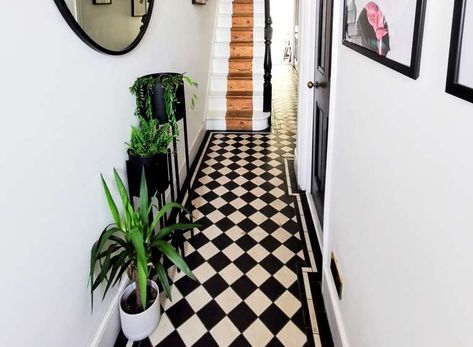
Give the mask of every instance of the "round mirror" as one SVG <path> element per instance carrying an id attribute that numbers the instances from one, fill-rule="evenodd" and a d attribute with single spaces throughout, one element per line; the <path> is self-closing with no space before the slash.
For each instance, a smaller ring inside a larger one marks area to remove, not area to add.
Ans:
<path id="1" fill-rule="evenodd" d="M 91 47 L 101 52 L 114 55 L 124 54 L 136 47 L 146 31 L 153 9 L 154 0 L 55 0 L 55 2 L 67 22 L 76 34 L 87 44 Z"/>

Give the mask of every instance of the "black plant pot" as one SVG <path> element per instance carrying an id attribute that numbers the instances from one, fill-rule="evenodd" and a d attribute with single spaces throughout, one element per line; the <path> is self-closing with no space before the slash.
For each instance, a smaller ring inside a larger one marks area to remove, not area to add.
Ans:
<path id="1" fill-rule="evenodd" d="M 129 191 L 131 197 L 140 195 L 140 187 L 142 171 L 145 170 L 145 175 L 147 183 L 148 191 L 150 197 L 157 193 L 163 193 L 169 186 L 168 155 L 161 153 L 148 157 L 138 157 L 128 152 L 129 158 L 126 164 L 127 168 Z"/>
<path id="2" fill-rule="evenodd" d="M 161 82 L 157 82 L 154 88 L 153 93 L 151 97 L 152 99 L 153 117 L 157 119 L 161 125 L 162 124 L 168 122 L 168 115 L 166 112 L 163 86 Z M 186 116 L 185 97 L 184 85 L 179 85 L 176 92 L 175 113 L 176 120 L 180 120 Z M 166 75 L 171 76 L 181 75 L 178 73 L 157 73 L 144 76 L 142 77 L 148 77 L 161 78 Z M 144 107 L 141 111 L 141 115 L 146 118 L 146 113 Z"/>

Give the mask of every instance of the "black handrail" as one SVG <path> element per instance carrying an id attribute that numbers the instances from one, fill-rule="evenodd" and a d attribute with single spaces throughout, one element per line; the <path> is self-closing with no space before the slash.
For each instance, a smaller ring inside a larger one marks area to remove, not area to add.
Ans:
<path id="1" fill-rule="evenodd" d="M 271 48 L 273 32 L 272 24 L 272 20 L 270 12 L 270 0 L 265 0 L 265 46 L 264 69 L 264 89 L 263 112 L 271 112 L 272 104 L 272 85 L 271 81 L 272 77 L 272 65 Z"/>

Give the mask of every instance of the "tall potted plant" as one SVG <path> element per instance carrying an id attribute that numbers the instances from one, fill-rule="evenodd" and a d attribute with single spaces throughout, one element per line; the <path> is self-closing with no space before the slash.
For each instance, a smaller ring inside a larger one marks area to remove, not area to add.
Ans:
<path id="1" fill-rule="evenodd" d="M 128 179 L 131 196 L 137 196 L 141 172 L 145 170 L 149 192 L 164 192 L 169 185 L 169 164 L 167 154 L 170 143 L 174 141 L 174 145 L 179 132 L 177 121 L 185 116 L 184 82 L 192 86 L 197 86 L 196 82 L 184 74 L 174 73 L 160 73 L 139 77 L 130 88 L 131 93 L 136 97 L 135 115 L 139 121 L 139 125 L 132 128 L 131 138 L 128 144 L 129 159 L 127 163 Z M 196 98 L 195 93 L 192 97 L 191 109 L 193 108 Z"/>
<path id="2" fill-rule="evenodd" d="M 164 257 L 168 259 L 189 277 L 196 279 L 191 271 L 177 251 L 168 241 L 171 234 L 197 228 L 198 224 L 188 223 L 179 223 L 166 226 L 155 232 L 156 228 L 160 219 L 174 208 L 183 210 L 182 206 L 176 203 L 168 203 L 151 219 L 153 206 L 149 197 L 144 172 L 141 177 L 139 206 L 135 209 L 130 201 L 125 187 L 118 173 L 114 170 L 115 182 L 121 199 L 122 209 L 121 214 L 102 175 L 102 181 L 105 194 L 114 222 L 105 228 L 91 249 L 90 270 L 91 295 L 93 300 L 93 292 L 103 283 L 107 285 L 104 290 L 103 299 L 110 287 L 115 285 L 127 272 L 132 282 L 123 292 L 120 301 L 120 314 L 123 332 L 127 338 L 133 341 L 139 341 L 149 336 L 157 327 L 160 317 L 159 290 L 157 283 L 151 279 L 151 269 L 155 271 L 167 297 L 171 299 L 171 292 L 167 273 L 162 263 Z"/>

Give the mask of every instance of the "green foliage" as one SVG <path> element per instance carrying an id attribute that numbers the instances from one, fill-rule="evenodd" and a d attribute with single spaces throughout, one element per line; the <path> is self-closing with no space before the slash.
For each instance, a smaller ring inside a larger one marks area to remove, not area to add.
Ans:
<path id="1" fill-rule="evenodd" d="M 182 74 L 172 75 L 164 74 L 157 77 L 153 77 L 151 76 L 138 78 L 130 88 L 130 92 L 136 97 L 136 104 L 135 115 L 140 118 L 141 114 L 141 110 L 144 109 L 147 119 L 151 119 L 153 114 L 152 103 L 152 95 L 156 84 L 160 82 L 163 86 L 166 113 L 168 116 L 168 121 L 172 128 L 174 136 L 178 136 L 179 132 L 175 115 L 176 109 L 176 105 L 179 101 L 177 100 L 176 93 L 179 86 L 185 83 L 192 87 L 196 87 L 199 85 L 191 78 L 184 73 Z M 192 94 L 190 109 L 194 109 L 197 98 L 196 94 Z"/>
<path id="2" fill-rule="evenodd" d="M 157 80 L 155 77 L 150 76 L 146 77 L 142 77 L 138 78 L 130 88 L 130 92 L 134 95 L 136 99 L 136 103 L 135 116 L 141 116 L 141 109 L 144 107 L 146 115 L 148 119 L 152 118 L 152 100 L 153 88 L 155 87 Z"/>
<path id="3" fill-rule="evenodd" d="M 129 152 L 133 155 L 141 157 L 148 157 L 160 153 L 167 153 L 167 149 L 173 138 L 169 124 L 165 124 L 160 127 L 156 119 L 152 119 L 147 120 L 140 116 L 139 116 L 139 126 L 131 126 L 131 132 L 130 141 L 128 144 Z"/>
<path id="4" fill-rule="evenodd" d="M 154 205 L 149 197 L 144 172 L 142 174 L 140 188 L 140 205 L 135 209 L 130 201 L 125 187 L 118 173 L 114 170 L 115 182 L 120 196 L 122 212 L 119 213 L 117 206 L 103 177 L 101 177 L 105 194 L 114 222 L 105 228 L 91 249 L 90 270 L 91 299 L 93 304 L 93 293 L 102 283 L 107 284 L 102 298 L 105 297 L 110 287 L 115 285 L 126 271 L 130 272 L 132 280 L 136 282 L 137 294 L 137 299 L 143 310 L 146 309 L 147 295 L 147 281 L 150 276 L 150 269 L 154 268 L 168 298 L 172 301 L 168 276 L 161 262 L 163 257 L 166 257 L 188 276 L 195 279 L 191 271 L 181 256 L 168 241 L 170 235 L 176 232 L 183 232 L 200 226 L 192 223 L 180 223 L 169 225 L 156 232 L 156 228 L 160 219 L 174 208 L 185 211 L 181 205 L 173 202 L 165 204 L 153 219 L 152 212 Z"/>

